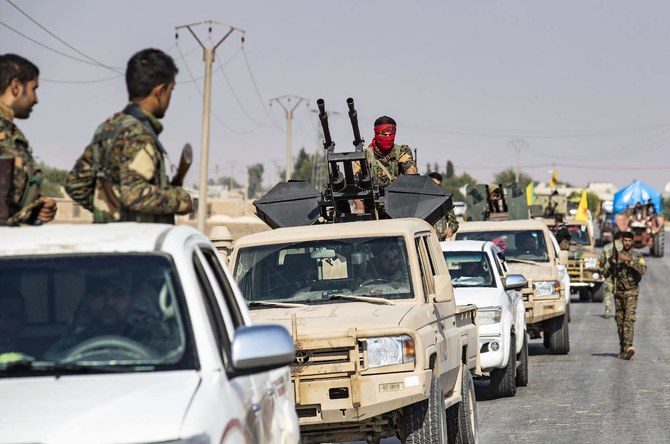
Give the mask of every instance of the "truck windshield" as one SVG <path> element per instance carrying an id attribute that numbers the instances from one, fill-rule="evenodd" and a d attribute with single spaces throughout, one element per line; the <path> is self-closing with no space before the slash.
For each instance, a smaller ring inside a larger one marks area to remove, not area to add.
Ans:
<path id="1" fill-rule="evenodd" d="M 276 301 L 304 303 L 348 303 L 351 299 L 331 297 L 335 295 L 355 295 L 394 299 L 411 297 L 412 289 L 408 264 L 408 257 L 404 239 L 400 236 L 392 236 L 308 241 L 242 248 L 238 252 L 234 270 L 234 277 L 247 301 Z M 263 306 L 254 303 L 255 308 Z"/>
<path id="2" fill-rule="evenodd" d="M 582 245 L 587 246 L 591 245 L 591 241 L 588 230 L 586 225 L 576 224 L 570 224 L 566 225 L 570 234 L 570 243 L 573 245 Z M 551 231 L 555 233 L 557 229 L 556 225 L 547 226 Z"/>
<path id="3" fill-rule="evenodd" d="M 445 258 L 452 281 L 453 287 L 496 287 L 493 277 L 491 267 L 488 256 L 482 252 L 449 251 L 444 253 Z"/>
<path id="4" fill-rule="evenodd" d="M 185 326 L 183 296 L 170 259 L 159 254 L 99 254 L 0 259 L 0 373 L 15 361 L 28 362 L 31 370 L 63 368 L 66 363 L 71 368 L 94 367 L 110 369 L 114 371 L 144 371 L 195 368 L 195 354 L 191 348 L 190 329 Z"/>
<path id="5" fill-rule="evenodd" d="M 541 230 L 511 230 L 507 231 L 458 232 L 456 232 L 456 240 L 467 240 L 490 241 L 494 243 L 504 253 L 507 260 L 514 259 L 518 259 L 539 262 L 548 262 L 548 255 L 543 233 Z"/>

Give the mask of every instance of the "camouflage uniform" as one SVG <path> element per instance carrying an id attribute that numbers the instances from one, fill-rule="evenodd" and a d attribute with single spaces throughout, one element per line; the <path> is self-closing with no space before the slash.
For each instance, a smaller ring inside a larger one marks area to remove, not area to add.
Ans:
<path id="1" fill-rule="evenodd" d="M 149 127 L 136 118 L 123 112 L 113 115 L 98 127 L 92 140 L 67 176 L 65 188 L 69 196 L 94 214 L 94 223 L 128 221 L 174 223 L 174 215 L 191 211 L 191 197 L 183 188 L 170 185 L 165 172 L 164 151 L 156 136 L 163 130 L 160 123 L 152 114 L 141 111 L 146 118 Z M 95 162 L 96 151 L 100 161 Z"/>
<path id="2" fill-rule="evenodd" d="M 36 183 L 39 189 L 40 172 L 36 167 L 32 154 L 32 150 L 26 138 L 20 129 L 13 123 L 14 115 L 13 110 L 0 103 L 0 156 L 10 156 L 14 158 L 14 164 L 7 202 L 9 210 L 9 218 L 16 223 L 30 223 L 30 212 L 20 211 L 25 207 L 39 199 L 39 193 L 29 193 L 30 184 Z M 2 180 L 7 178 L 0 178 Z"/>
<path id="3" fill-rule="evenodd" d="M 409 146 L 395 144 L 387 156 L 381 156 L 376 153 L 371 145 L 365 149 L 366 156 L 371 167 L 371 175 L 375 176 L 380 187 L 385 187 L 395 180 L 401 174 L 406 174 L 409 169 L 413 167 L 418 171 L 417 165 L 413 158 L 412 152 Z M 354 173 L 358 172 L 361 166 L 354 166 Z"/>
<path id="4" fill-rule="evenodd" d="M 435 223 L 434 227 L 439 238 L 442 241 L 446 239 L 444 232 L 446 228 L 450 228 L 452 232 L 452 237 L 458 230 L 459 224 L 452 208 L 445 217 L 442 218 Z"/>
<path id="5" fill-rule="evenodd" d="M 605 278 L 604 283 L 604 298 L 605 312 L 607 313 L 611 312 L 612 303 L 613 297 L 613 284 L 612 277 L 610 276 Z M 620 253 L 623 248 L 622 244 L 620 240 L 617 240 L 608 244 L 603 247 L 600 258 L 600 263 L 603 267 L 612 256 L 615 243 L 617 248 Z"/>
<path id="6" fill-rule="evenodd" d="M 613 276 L 613 267 L 610 261 L 606 262 L 604 272 L 605 277 L 611 276 L 616 279 L 616 290 L 614 293 L 614 297 L 616 312 L 615 316 L 620 344 L 620 351 L 623 352 L 628 347 L 633 346 L 634 327 L 635 317 L 639 292 L 639 281 L 646 271 L 646 263 L 641 253 L 631 249 L 629 252 L 621 251 L 631 256 L 631 262 L 625 262 L 620 259 L 617 263 L 617 275 Z"/>

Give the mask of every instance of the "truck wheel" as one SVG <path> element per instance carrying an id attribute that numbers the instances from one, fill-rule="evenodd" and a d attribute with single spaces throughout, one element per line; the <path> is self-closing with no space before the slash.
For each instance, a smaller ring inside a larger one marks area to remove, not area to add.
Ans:
<path id="1" fill-rule="evenodd" d="M 428 399 L 405 407 L 403 409 L 403 435 L 405 439 L 403 442 L 411 444 L 429 444 L 434 443 L 447 444 L 447 425 L 446 412 L 444 406 L 444 397 L 438 381 L 437 377 L 433 376 L 431 380 L 430 394 Z"/>
<path id="2" fill-rule="evenodd" d="M 591 300 L 594 302 L 603 302 L 604 296 L 604 285 L 602 284 L 596 284 L 591 290 Z"/>
<path id="3" fill-rule="evenodd" d="M 524 387 L 528 385 L 528 334 L 524 331 L 524 340 L 522 345 L 522 349 L 519 355 L 517 360 L 519 364 L 516 371 L 516 386 Z"/>
<path id="4" fill-rule="evenodd" d="M 664 237 L 664 233 L 665 232 L 661 231 L 654 237 L 653 256 L 658 257 L 663 257 L 664 253 L 664 244 L 665 242 Z"/>
<path id="5" fill-rule="evenodd" d="M 462 363 L 461 394 L 461 401 L 447 409 L 447 417 L 449 441 L 450 444 L 475 444 L 479 442 L 478 435 L 478 424 L 476 400 L 473 380 L 470 371 L 466 365 Z"/>
<path id="6" fill-rule="evenodd" d="M 579 298 L 580 302 L 588 302 L 590 301 L 592 296 L 589 288 L 580 288 L 579 291 Z"/>
<path id="7" fill-rule="evenodd" d="M 515 339 L 515 335 L 511 333 L 508 362 L 506 367 L 502 369 L 495 369 L 490 372 L 490 377 L 491 391 L 497 397 L 513 397 L 516 393 L 516 384 L 515 380 L 516 376 L 516 362 Z"/>
<path id="8" fill-rule="evenodd" d="M 548 321 L 549 325 L 549 349 L 552 354 L 568 354 L 570 348 L 569 339 L 569 329 L 567 319 L 565 315 L 558 316 L 560 317 L 553 318 Z"/>

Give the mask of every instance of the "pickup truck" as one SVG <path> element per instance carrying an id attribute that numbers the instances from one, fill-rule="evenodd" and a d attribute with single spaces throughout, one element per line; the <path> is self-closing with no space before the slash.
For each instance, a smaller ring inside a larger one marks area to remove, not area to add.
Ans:
<path id="1" fill-rule="evenodd" d="M 83 443 L 294 443 L 299 442 L 299 426 L 290 392 L 289 364 L 294 360 L 295 348 L 287 330 L 277 325 L 252 325 L 245 302 L 227 270 L 223 268 L 210 241 L 200 231 L 184 226 L 126 223 L 0 228 L 0 405 L 0 442 Z"/>
<path id="2" fill-rule="evenodd" d="M 451 276 L 457 304 L 475 304 L 478 309 L 481 371 L 489 373 L 490 390 L 495 397 L 515 396 L 517 386 L 526 386 L 528 382 L 528 335 L 526 331 L 524 302 L 520 290 L 528 285 L 523 275 L 509 274 L 505 262 L 500 259 L 500 250 L 490 242 L 474 241 L 442 241 L 441 245 Z"/>
<path id="3" fill-rule="evenodd" d="M 342 223 L 282 228 L 246 236 L 237 240 L 229 265 L 256 322 L 281 324 L 291 332 L 297 351 L 291 371 L 293 390 L 303 443 L 363 440 L 374 442 L 384 437 L 397 436 L 405 443 L 477 442 L 477 418 L 473 374 L 480 375 L 477 313 L 475 305 L 459 306 L 455 304 L 451 279 L 434 229 L 422 219 L 404 219 Z"/>
<path id="4" fill-rule="evenodd" d="M 569 291 L 563 285 L 559 270 L 560 265 L 559 252 L 555 250 L 548 227 L 542 221 L 531 219 L 465 222 L 456 234 L 456 240 L 470 240 L 491 241 L 501 249 L 511 272 L 524 275 L 529 284 L 522 292 L 526 309 L 526 319 L 527 329 L 531 339 L 542 337 L 544 346 L 554 354 L 569 354 L 569 322 L 568 309 Z"/>

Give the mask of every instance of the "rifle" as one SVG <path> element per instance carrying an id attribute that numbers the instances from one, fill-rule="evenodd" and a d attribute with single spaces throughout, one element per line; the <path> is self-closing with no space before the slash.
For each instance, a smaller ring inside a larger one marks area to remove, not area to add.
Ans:
<path id="1" fill-rule="evenodd" d="M 177 171 L 171 182 L 171 185 L 176 186 L 183 186 L 184 179 L 189 170 L 193 160 L 192 146 L 187 142 L 183 147 Z"/>
<path id="2" fill-rule="evenodd" d="M 613 267 L 613 274 L 612 278 L 613 284 L 613 294 L 615 294 L 616 296 L 617 291 L 617 287 L 618 265 L 618 251 L 617 247 L 616 242 L 614 239 L 612 243 L 613 247 L 613 257 L 615 261 Z"/>

